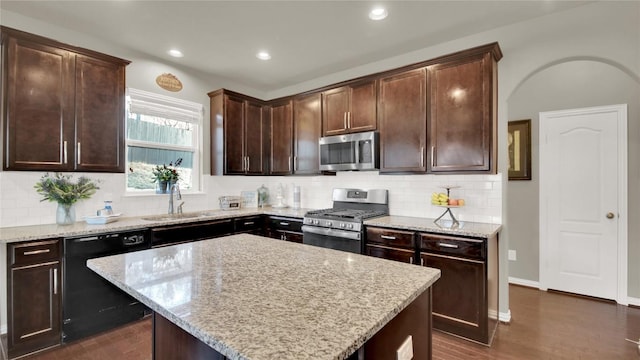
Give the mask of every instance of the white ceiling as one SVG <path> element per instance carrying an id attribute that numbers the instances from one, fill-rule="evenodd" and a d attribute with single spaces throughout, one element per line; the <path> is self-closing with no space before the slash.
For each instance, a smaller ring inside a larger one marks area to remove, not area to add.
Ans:
<path id="1" fill-rule="evenodd" d="M 358 66 L 502 26 L 583 5 L 585 1 L 400 1 L 140 1 L 119 0 L 109 1 L 19 1 L 1 0 L 0 9 L 9 11 L 103 39 L 124 47 L 129 48 L 214 75 L 229 79 L 262 91 L 272 91 Z M 368 19 L 367 13 L 375 4 L 383 4 L 390 14 L 385 20 L 375 22 Z M 271 53 L 272 59 L 266 62 L 257 59 L 254 54 L 264 49 Z M 185 53 L 183 58 L 175 59 L 166 54 L 173 46 Z"/>

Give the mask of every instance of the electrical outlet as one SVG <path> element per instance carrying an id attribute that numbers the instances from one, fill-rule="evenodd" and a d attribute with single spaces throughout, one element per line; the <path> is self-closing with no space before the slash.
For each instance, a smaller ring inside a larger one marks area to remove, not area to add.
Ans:
<path id="1" fill-rule="evenodd" d="M 508 260 L 513 261 L 517 261 L 517 257 L 516 250 L 508 250 Z"/>
<path id="2" fill-rule="evenodd" d="M 413 350 L 412 337 L 410 334 L 404 342 L 397 350 L 397 359 L 395 360 L 412 360 L 413 358 Z"/>

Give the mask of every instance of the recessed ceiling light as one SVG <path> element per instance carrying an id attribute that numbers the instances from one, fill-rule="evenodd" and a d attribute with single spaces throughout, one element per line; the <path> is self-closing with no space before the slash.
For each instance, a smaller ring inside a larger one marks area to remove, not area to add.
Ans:
<path id="1" fill-rule="evenodd" d="M 184 56 L 182 52 L 180 50 L 174 49 L 172 49 L 168 51 L 168 54 L 174 57 L 179 58 L 183 57 Z"/>
<path id="2" fill-rule="evenodd" d="M 256 54 L 256 56 L 257 58 L 263 60 L 267 60 L 271 59 L 271 55 L 267 52 L 265 51 L 261 51 Z"/>
<path id="3" fill-rule="evenodd" d="M 386 9 L 381 7 L 377 7 L 373 9 L 372 9 L 369 14 L 369 18 L 373 20 L 380 20 L 385 19 L 388 15 L 388 13 Z"/>

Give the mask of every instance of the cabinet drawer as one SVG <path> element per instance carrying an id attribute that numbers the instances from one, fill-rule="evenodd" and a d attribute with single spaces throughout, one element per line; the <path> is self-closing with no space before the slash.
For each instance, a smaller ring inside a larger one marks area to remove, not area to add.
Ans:
<path id="1" fill-rule="evenodd" d="M 280 230 L 294 232 L 302 233 L 302 219 L 291 218 L 281 217 L 277 217 L 271 216 L 273 217 L 269 217 L 268 224 L 269 228 L 273 230 Z"/>
<path id="2" fill-rule="evenodd" d="M 251 232 L 257 231 L 262 229 L 263 221 L 263 216 L 253 216 L 249 217 L 238 218 L 234 219 L 234 227 L 236 233 Z"/>
<path id="3" fill-rule="evenodd" d="M 380 244 L 385 246 L 405 248 L 413 250 L 415 247 L 414 232 L 394 230 L 383 228 L 367 227 L 366 242 Z"/>
<path id="4" fill-rule="evenodd" d="M 412 264 L 415 263 L 415 254 L 413 250 L 409 250 L 394 248 L 383 246 L 378 245 L 366 244 L 365 254 L 370 256 L 382 258 L 397 261 L 404 262 Z"/>
<path id="5" fill-rule="evenodd" d="M 479 259 L 486 259 L 486 250 L 485 241 L 480 239 L 463 238 L 428 234 L 419 234 L 420 250 L 424 252 L 433 252 L 443 254 L 447 254 Z"/>
<path id="6" fill-rule="evenodd" d="M 21 243 L 9 244 L 10 264 L 16 266 L 33 264 L 42 262 L 60 260 L 60 238 L 40 241 Z"/>

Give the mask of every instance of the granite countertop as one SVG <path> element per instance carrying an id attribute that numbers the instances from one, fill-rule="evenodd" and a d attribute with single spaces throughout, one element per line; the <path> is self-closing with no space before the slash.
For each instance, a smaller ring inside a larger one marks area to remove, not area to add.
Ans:
<path id="1" fill-rule="evenodd" d="M 402 216 L 385 216 L 364 221 L 364 225 L 415 231 L 419 231 L 469 237 L 484 238 L 488 238 L 493 236 L 501 230 L 502 224 L 495 224 L 468 222 L 461 221 L 459 226 L 454 226 L 451 220 L 441 220 L 434 224 L 434 219 Z"/>
<path id="2" fill-rule="evenodd" d="M 89 260 L 88 267 L 211 347 L 231 359 L 346 359 L 441 276 L 439 270 L 350 253 L 245 234 L 225 237 Z"/>
<path id="3" fill-rule="evenodd" d="M 166 214 L 129 217 L 120 217 L 117 221 L 101 225 L 90 225 L 83 221 L 79 221 L 71 225 L 64 225 L 50 224 L 0 228 L 0 243 L 8 243 L 42 239 L 47 238 L 81 236 L 88 235 L 148 228 L 166 225 L 232 218 L 238 217 L 264 214 L 276 216 L 303 218 L 305 213 L 312 209 L 295 209 L 291 208 L 277 209 L 268 207 L 264 209 L 250 208 L 235 210 L 210 210 L 170 215 Z M 144 220 L 151 217 L 155 220 Z"/>

